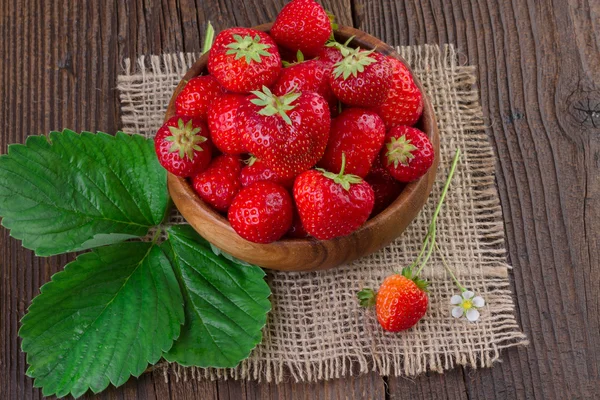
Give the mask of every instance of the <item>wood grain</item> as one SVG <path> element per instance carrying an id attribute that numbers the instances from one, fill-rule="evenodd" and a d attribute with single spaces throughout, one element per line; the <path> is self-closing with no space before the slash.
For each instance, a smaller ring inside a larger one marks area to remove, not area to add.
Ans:
<path id="1" fill-rule="evenodd" d="M 97 397 L 104 399 L 335 399 L 340 398 L 371 399 L 593 399 L 600 393 L 600 179 L 600 117 L 597 111 L 600 101 L 600 3 L 596 0 L 512 0 L 491 2 L 484 0 L 332 0 L 324 2 L 344 24 L 353 25 L 392 44 L 454 43 L 462 53 L 461 61 L 478 67 L 479 86 L 490 137 L 498 155 L 497 178 L 505 220 L 506 235 L 519 321 L 532 342 L 529 347 L 504 351 L 503 362 L 488 370 L 455 369 L 442 375 L 432 373 L 413 380 L 390 378 L 386 381 L 374 374 L 314 384 L 268 385 L 227 381 L 166 383 L 159 371 L 144 375 L 117 389 L 111 388 Z M 115 132 L 119 119 L 116 78 L 122 58 L 151 53 L 200 50 L 200 39 L 209 18 L 218 30 L 232 25 L 253 26 L 272 19 L 284 1 L 186 0 L 133 0 L 81 1 L 5 0 L 0 3 L 0 31 L 2 35 L 0 65 L 0 152 L 5 153 L 9 143 L 23 142 L 26 136 L 64 127 Z M 38 259 L 0 229 L 0 399 L 40 399 L 41 393 L 24 374 L 26 364 L 17 339 L 18 323 L 33 296 L 70 258 L 66 256 Z"/>

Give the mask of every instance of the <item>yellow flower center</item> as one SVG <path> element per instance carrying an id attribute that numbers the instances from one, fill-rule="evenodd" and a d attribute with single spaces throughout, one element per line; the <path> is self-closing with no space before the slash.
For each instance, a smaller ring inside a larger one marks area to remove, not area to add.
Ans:
<path id="1" fill-rule="evenodd" d="M 461 305 L 464 310 L 469 310 L 469 309 L 473 308 L 473 304 L 472 300 L 468 299 L 464 299 L 466 300 L 463 300 L 462 305 Z"/>

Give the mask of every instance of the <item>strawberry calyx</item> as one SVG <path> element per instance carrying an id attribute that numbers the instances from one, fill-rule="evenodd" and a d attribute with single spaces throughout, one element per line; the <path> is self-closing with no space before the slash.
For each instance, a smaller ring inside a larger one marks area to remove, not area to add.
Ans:
<path id="1" fill-rule="evenodd" d="M 243 161 L 246 165 L 251 166 L 259 159 L 253 155 L 249 155 L 251 156 L 247 159 Z"/>
<path id="2" fill-rule="evenodd" d="M 288 67 L 295 65 L 296 65 L 305 61 L 305 58 L 303 54 L 299 49 L 296 54 L 296 61 L 291 63 L 287 61 L 283 60 L 282 63 L 283 66 L 287 68 Z"/>
<path id="3" fill-rule="evenodd" d="M 366 51 L 359 48 L 351 49 L 345 46 L 338 46 L 344 58 L 334 65 L 334 77 L 337 78 L 342 76 L 345 81 L 350 75 L 357 77 L 358 73 L 362 73 L 365 67 L 376 62 L 376 59 L 369 56 L 375 51 L 373 50 Z"/>
<path id="4" fill-rule="evenodd" d="M 346 162 L 345 153 L 342 153 L 342 163 L 341 168 L 339 173 L 335 173 L 327 171 L 321 168 L 316 168 L 316 170 L 322 172 L 323 176 L 327 178 L 332 179 L 335 183 L 340 185 L 347 191 L 349 190 L 352 184 L 362 183 L 363 179 L 357 175 L 349 174 L 344 174 L 345 166 Z"/>
<path id="5" fill-rule="evenodd" d="M 425 279 L 420 278 L 417 274 L 413 275 L 412 268 L 410 267 L 404 267 L 401 272 L 401 275 L 410 280 L 414 282 L 417 287 L 421 290 L 427 292 L 428 290 L 429 282 Z"/>
<path id="6" fill-rule="evenodd" d="M 273 55 L 266 50 L 272 46 L 268 44 L 260 43 L 261 38 L 258 34 L 253 37 L 249 35 L 243 37 L 235 33 L 233 36 L 234 41 L 226 46 L 229 50 L 225 53 L 229 55 L 235 55 L 236 60 L 240 59 L 244 56 L 246 64 L 249 64 L 253 61 L 260 63 L 263 56 L 269 57 Z"/>
<path id="7" fill-rule="evenodd" d="M 164 140 L 172 143 L 172 144 L 168 151 L 171 153 L 178 152 L 179 157 L 182 159 L 186 157 L 191 161 L 193 161 L 195 151 L 203 151 L 203 148 L 199 145 L 207 140 L 206 136 L 198 135 L 202 128 L 194 127 L 191 119 L 185 125 L 182 119 L 178 119 L 178 126 L 169 126 L 168 128 L 172 136 L 167 136 Z"/>
<path id="8" fill-rule="evenodd" d="M 387 165 L 394 164 L 394 167 L 398 167 L 399 163 L 400 164 L 408 167 L 409 161 L 415 157 L 413 153 L 418 148 L 412 144 L 410 139 L 406 139 L 406 135 L 402 135 L 402 136 L 398 138 L 392 137 L 390 143 L 386 144 L 387 151 L 386 153 L 387 161 Z"/>
<path id="9" fill-rule="evenodd" d="M 368 288 L 364 288 L 366 289 L 363 289 L 357 293 L 357 298 L 358 296 L 360 306 L 366 308 L 370 307 L 375 306 L 376 302 L 376 298 L 377 294 L 375 290 Z"/>
<path id="10" fill-rule="evenodd" d="M 275 96 L 266 86 L 262 86 L 262 91 L 252 91 L 251 93 L 258 97 L 249 101 L 252 103 L 262 107 L 258 112 L 260 115 L 269 116 L 278 115 L 289 125 L 293 124 L 287 113 L 295 108 L 295 104 L 292 104 L 302 95 L 292 90 L 282 96 Z"/>

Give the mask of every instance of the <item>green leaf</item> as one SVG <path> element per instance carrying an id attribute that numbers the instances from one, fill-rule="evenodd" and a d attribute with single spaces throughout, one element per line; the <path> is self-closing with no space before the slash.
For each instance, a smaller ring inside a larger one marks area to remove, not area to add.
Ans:
<path id="1" fill-rule="evenodd" d="M 211 249 L 215 255 L 224 257 L 225 258 L 239 265 L 251 267 L 255 266 L 251 264 L 239 259 L 224 251 L 217 247 L 211 243 L 209 243 Z"/>
<path id="2" fill-rule="evenodd" d="M 186 321 L 179 338 L 169 352 L 164 355 L 165 359 L 185 366 L 214 367 L 233 367 L 248 356 L 252 350 L 262 339 L 262 330 L 271 307 L 269 300 L 270 289 L 264 279 L 265 273 L 258 267 L 242 266 L 231 260 L 215 255 L 190 226 L 184 225 L 169 227 L 169 239 L 161 245 L 172 262 L 178 276 L 184 294 Z"/>
<path id="3" fill-rule="evenodd" d="M 166 184 L 166 172 L 160 165 L 155 154 L 152 140 L 138 135 L 128 135 L 120 132 L 113 136 L 103 133 L 94 134 L 87 132 L 79 134 L 69 130 L 61 132 L 52 132 L 47 136 L 30 136 L 25 145 L 17 144 L 9 146 L 8 154 L 0 156 L 0 216 L 3 216 L 2 225 L 11 230 L 11 236 L 23 241 L 23 246 L 34 250 L 38 256 L 47 256 L 73 251 L 78 251 L 146 235 L 149 228 L 160 223 L 166 214 L 168 203 L 168 194 Z"/>
<path id="4" fill-rule="evenodd" d="M 176 278 L 168 259 L 158 246 L 145 242 L 127 242 L 100 248 L 79 256 L 41 288 L 41 294 L 34 299 L 22 322 L 19 334 L 22 339 L 22 350 L 27 353 L 28 375 L 35 378 L 35 387 L 42 387 L 44 396 L 55 394 L 60 397 L 69 394 L 78 397 L 90 388 L 97 394 L 111 383 L 118 386 L 126 382 L 131 375 L 140 376 L 149 364 L 157 363 L 164 351 L 169 350 L 178 336 L 184 319 L 183 300 Z"/>

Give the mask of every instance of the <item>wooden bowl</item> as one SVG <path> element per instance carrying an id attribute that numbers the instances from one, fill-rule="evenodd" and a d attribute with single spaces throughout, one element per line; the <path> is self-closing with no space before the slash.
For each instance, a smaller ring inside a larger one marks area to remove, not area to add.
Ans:
<path id="1" fill-rule="evenodd" d="M 423 114 L 416 126 L 428 135 L 433 145 L 436 154 L 433 166 L 422 178 L 407 185 L 396 200 L 387 208 L 350 235 L 326 241 L 320 241 L 312 238 L 302 239 L 284 239 L 268 244 L 259 244 L 250 242 L 240 237 L 229 224 L 227 219 L 202 201 L 186 179 L 169 174 L 168 179 L 169 190 L 175 204 L 184 218 L 202 236 L 217 247 L 234 256 L 247 262 L 271 269 L 287 271 L 304 271 L 328 269 L 349 262 L 376 251 L 389 243 L 399 236 L 415 217 L 426 202 L 434 182 L 439 159 L 439 133 L 431 102 L 427 97 L 420 82 L 413 73 L 413 78 L 423 94 L 424 106 Z M 374 37 L 353 28 L 340 26 L 336 34 L 337 41 L 344 42 L 351 36 L 355 36 L 351 44 L 366 49 L 375 49 L 379 52 L 398 59 L 410 68 L 393 48 Z M 204 54 L 185 75 L 175 90 L 166 113 L 165 121 L 175 115 L 175 99 L 188 80 L 205 72 L 208 60 L 208 54 Z M 265 24 L 254 28 L 261 31 L 268 32 L 273 24 Z"/>

